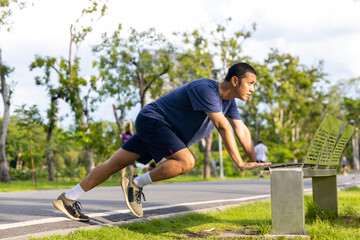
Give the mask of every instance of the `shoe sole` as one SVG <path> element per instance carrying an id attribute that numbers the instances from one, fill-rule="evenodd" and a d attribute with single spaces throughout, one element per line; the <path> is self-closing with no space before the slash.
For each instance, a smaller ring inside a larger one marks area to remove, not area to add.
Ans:
<path id="1" fill-rule="evenodd" d="M 125 201 L 128 208 L 136 217 L 141 218 L 144 216 L 142 215 L 140 215 L 136 213 L 130 204 L 129 200 L 128 202 L 127 187 L 128 183 L 129 185 L 129 180 L 126 178 L 122 178 L 121 182 L 121 186 L 125 197 Z"/>
<path id="2" fill-rule="evenodd" d="M 53 202 L 53 206 L 55 207 L 71 219 L 74 220 L 83 222 L 87 222 L 91 219 L 86 220 L 78 218 L 76 218 L 69 214 L 65 208 L 63 204 L 63 201 L 61 200 L 56 200 Z"/>

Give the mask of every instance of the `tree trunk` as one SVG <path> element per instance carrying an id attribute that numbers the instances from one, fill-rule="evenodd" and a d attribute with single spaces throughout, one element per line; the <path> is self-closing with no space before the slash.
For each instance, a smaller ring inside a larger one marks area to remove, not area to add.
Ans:
<path id="1" fill-rule="evenodd" d="M 211 134 L 204 138 L 203 150 L 204 152 L 204 168 L 203 175 L 204 179 L 207 179 L 211 177 L 211 149 L 213 138 L 213 133 L 211 133 Z"/>
<path id="2" fill-rule="evenodd" d="M 51 147 L 49 146 L 47 146 L 46 151 L 46 156 L 48 168 L 48 179 L 51 183 L 52 182 L 55 180 L 54 169 L 54 164 L 52 160 Z"/>
<path id="3" fill-rule="evenodd" d="M 137 72 L 138 83 L 140 99 L 141 107 L 142 109 L 146 104 L 146 87 L 145 80 L 141 74 L 140 72 Z"/>
<path id="4" fill-rule="evenodd" d="M 55 178 L 54 173 L 54 165 L 52 160 L 51 147 L 51 142 L 52 130 L 51 126 L 48 130 L 47 137 L 47 142 L 46 155 L 48 170 L 48 180 L 51 182 L 53 182 Z"/>
<path id="5" fill-rule="evenodd" d="M 27 129 L 28 133 L 29 145 L 30 150 L 30 154 L 32 169 L 32 180 L 35 187 L 37 187 L 36 170 L 34 161 L 32 148 L 31 137 L 30 129 L 29 128 Z"/>
<path id="6" fill-rule="evenodd" d="M 30 149 L 31 160 L 32 168 L 32 180 L 35 187 L 37 187 L 37 181 L 36 174 L 36 170 L 34 162 L 32 149 Z"/>
<path id="7" fill-rule="evenodd" d="M 16 170 L 21 170 L 22 168 L 22 164 L 23 166 L 21 158 L 22 154 L 22 153 L 19 152 L 17 155 L 16 166 Z"/>
<path id="8" fill-rule="evenodd" d="M 257 142 L 260 138 L 260 126 L 258 117 L 258 113 L 256 110 L 255 117 L 255 143 L 257 143 Z"/>
<path id="9" fill-rule="evenodd" d="M 53 114 L 49 115 L 49 119 L 47 135 L 46 140 L 47 140 L 46 155 L 48 170 L 48 180 L 51 182 L 53 182 L 55 178 L 54 173 L 54 165 L 52 157 L 52 154 L 51 141 L 53 129 L 55 128 L 57 119 L 56 121 L 55 115 L 51 115 Z M 58 96 L 51 96 L 50 111 L 50 112 L 55 113 L 55 112 L 57 108 L 57 102 Z"/>
<path id="10" fill-rule="evenodd" d="M 115 105 L 115 104 L 112 105 L 113 109 L 113 113 L 116 121 L 116 123 L 121 133 L 122 129 L 122 125 L 121 122 L 122 121 L 122 117 L 119 118 L 117 114 L 117 109 Z"/>
<path id="11" fill-rule="evenodd" d="M 86 156 L 89 161 L 89 163 L 88 168 L 89 172 L 95 168 L 95 165 L 93 155 L 93 151 L 92 147 L 87 147 L 86 150 Z"/>
<path id="12" fill-rule="evenodd" d="M 140 98 L 141 108 L 143 108 L 146 104 L 146 94 L 144 85 L 140 85 Z"/>
<path id="13" fill-rule="evenodd" d="M 88 159 L 89 160 L 88 167 L 89 172 L 96 167 L 95 166 L 93 155 L 93 149 L 91 146 L 87 146 L 85 147 L 86 155 L 86 159 Z M 85 123 L 84 118 L 85 117 L 81 117 L 80 120 L 80 126 L 81 130 L 84 134 L 84 135 L 88 137 L 88 135 L 87 131 L 89 127 L 89 119 L 90 119 L 88 115 L 89 111 L 86 110 L 85 116 L 87 120 Z"/>
<path id="14" fill-rule="evenodd" d="M 10 119 L 10 95 L 8 91 L 5 77 L 5 73 L 1 73 L 1 92 L 3 100 L 4 106 L 4 110 L 2 122 L 1 126 L 0 147 L 0 177 L 2 182 L 9 183 L 10 179 L 8 163 L 6 155 L 6 142 L 8 126 Z M 0 50 L 0 67 L 4 66 L 3 65 L 2 61 L 1 48 Z"/>

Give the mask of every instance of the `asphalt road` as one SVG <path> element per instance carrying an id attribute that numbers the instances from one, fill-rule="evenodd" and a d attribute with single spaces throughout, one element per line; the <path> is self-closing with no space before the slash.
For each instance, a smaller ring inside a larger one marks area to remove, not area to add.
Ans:
<path id="1" fill-rule="evenodd" d="M 82 211 L 91 217 L 91 222 L 83 223 L 70 220 L 53 207 L 52 203 L 64 190 L 48 190 L 21 192 L 0 193 L 0 239 L 24 239 L 30 236 L 43 236 L 55 233 L 61 233 L 65 234 L 79 228 L 95 228 L 106 225 L 116 225 L 139 220 L 129 213 L 125 204 L 121 187 L 98 187 L 83 195 L 79 200 L 83 206 Z M 147 201 L 143 202 L 144 220 L 156 217 L 160 217 L 192 211 L 196 211 L 229 206 L 250 201 L 268 199 L 270 195 L 270 179 L 256 179 L 252 180 L 240 180 L 184 183 L 167 183 L 145 186 L 144 191 Z M 360 174 L 352 174 L 346 176 L 338 175 L 338 187 L 346 187 L 360 184 Z M 311 179 L 304 179 L 304 188 L 306 192 L 311 192 Z"/>

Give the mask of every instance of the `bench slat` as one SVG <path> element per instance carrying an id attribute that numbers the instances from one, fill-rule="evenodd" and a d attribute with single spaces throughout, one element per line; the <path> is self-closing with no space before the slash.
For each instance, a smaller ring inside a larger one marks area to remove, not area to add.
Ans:
<path id="1" fill-rule="evenodd" d="M 345 131 L 341 137 L 340 138 L 333 152 L 330 160 L 332 164 L 333 165 L 337 165 L 342 154 L 345 148 L 347 143 L 353 134 L 355 130 L 355 127 L 351 125 L 348 125 Z"/>
<path id="2" fill-rule="evenodd" d="M 322 165 L 328 166 L 329 165 L 335 165 L 331 160 L 332 153 L 342 128 L 344 124 L 344 122 L 340 120 L 331 114 L 327 114 L 321 123 L 312 140 L 309 147 L 305 160 L 304 164 L 309 164 L 317 166 Z"/>
<path id="3" fill-rule="evenodd" d="M 335 169 L 313 169 L 303 168 L 304 177 L 315 177 L 328 176 L 332 176 L 337 174 L 337 170 Z"/>

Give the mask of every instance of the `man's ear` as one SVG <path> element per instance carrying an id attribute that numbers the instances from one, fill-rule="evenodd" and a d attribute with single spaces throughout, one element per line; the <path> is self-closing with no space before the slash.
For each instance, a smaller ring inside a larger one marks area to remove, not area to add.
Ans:
<path id="1" fill-rule="evenodd" d="M 231 79 L 231 83 L 233 87 L 236 87 L 238 83 L 239 79 L 235 76 L 234 75 Z"/>

